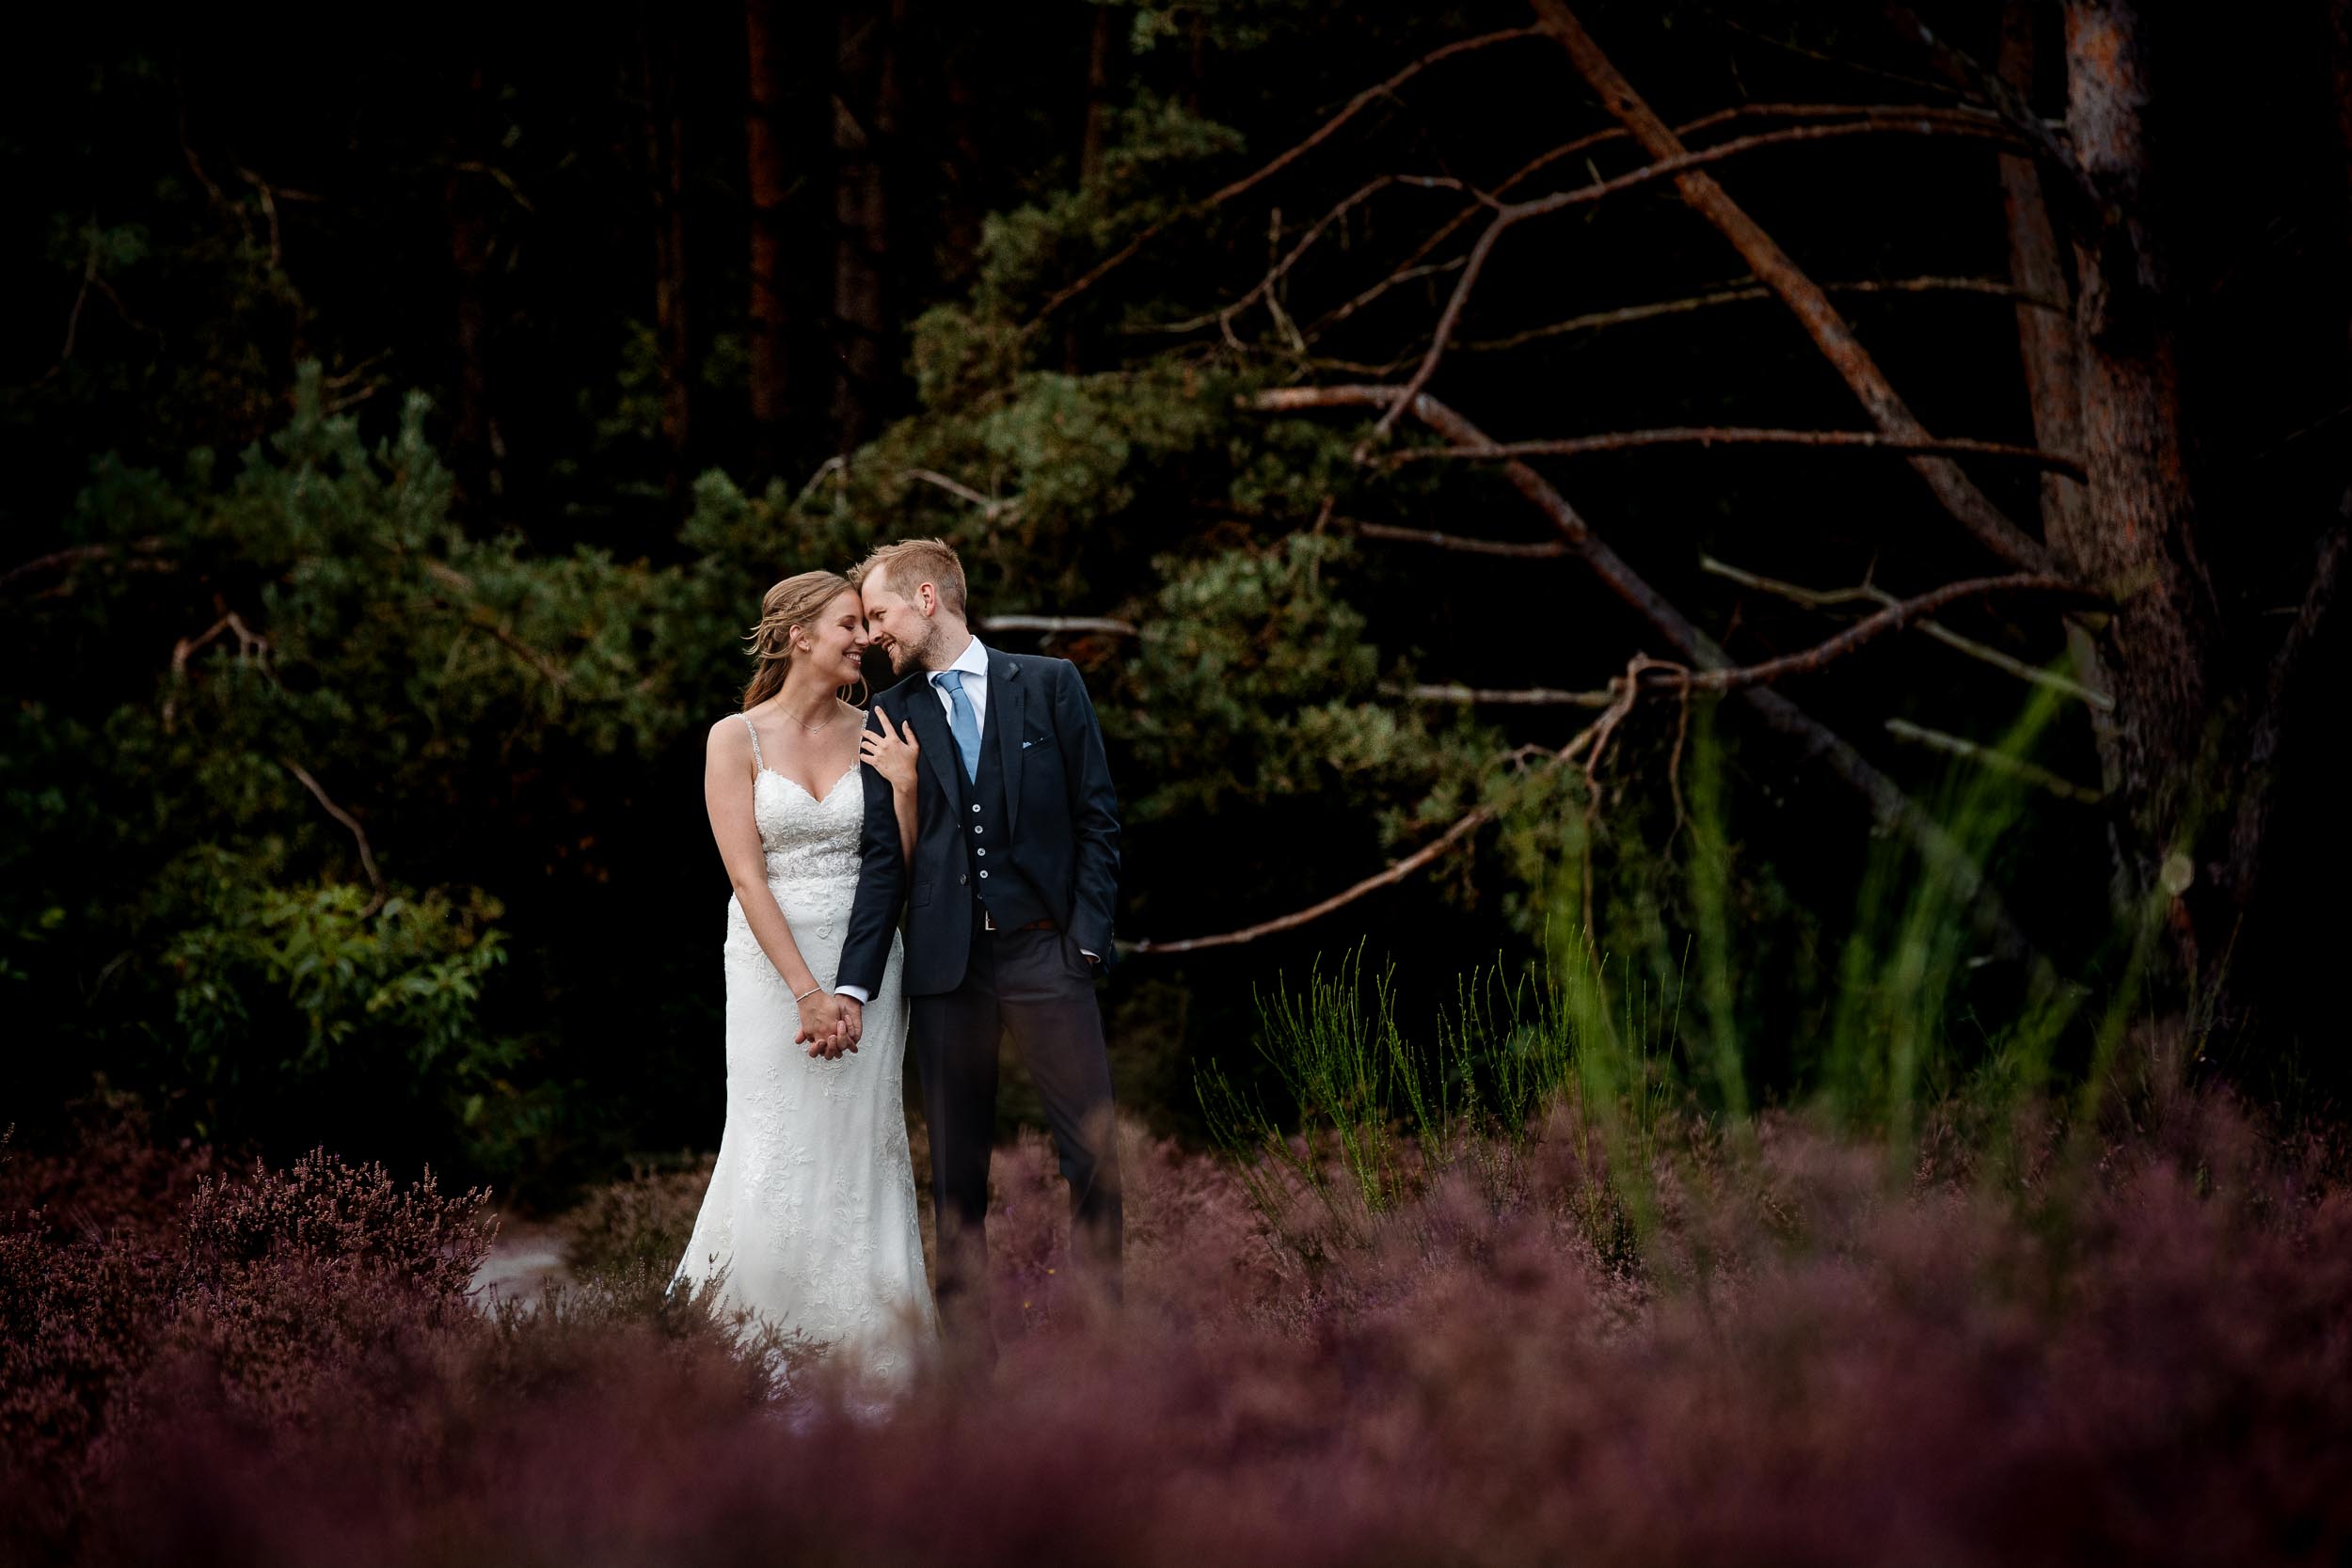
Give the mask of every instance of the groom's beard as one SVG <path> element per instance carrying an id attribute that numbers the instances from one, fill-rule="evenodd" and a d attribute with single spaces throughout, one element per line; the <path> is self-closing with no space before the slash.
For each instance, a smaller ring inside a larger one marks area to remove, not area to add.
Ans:
<path id="1" fill-rule="evenodd" d="M 929 626 L 921 641 L 911 644 L 901 639 L 893 639 L 887 646 L 885 652 L 895 675 L 902 676 L 920 666 L 924 656 L 937 640 L 937 626 Z"/>

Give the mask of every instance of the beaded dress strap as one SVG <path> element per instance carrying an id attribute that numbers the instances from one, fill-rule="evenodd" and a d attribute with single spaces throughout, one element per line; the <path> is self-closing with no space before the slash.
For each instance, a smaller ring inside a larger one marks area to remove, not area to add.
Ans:
<path id="1" fill-rule="evenodd" d="M 740 715 L 751 736 L 751 742 L 755 760 L 755 769 L 764 770 L 764 761 L 762 757 L 755 725 L 747 714 Z"/>

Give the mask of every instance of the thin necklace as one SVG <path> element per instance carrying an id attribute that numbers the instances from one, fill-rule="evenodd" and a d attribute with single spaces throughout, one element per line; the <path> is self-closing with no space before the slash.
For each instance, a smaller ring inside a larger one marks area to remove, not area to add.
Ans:
<path id="1" fill-rule="evenodd" d="M 779 709 L 787 712 L 788 717 L 805 733 L 813 734 L 819 733 L 828 728 L 837 715 L 837 707 L 833 711 L 829 711 L 817 724 L 811 724 L 802 721 L 797 715 L 791 714 L 788 709 L 783 709 L 783 705 L 779 702 Z"/>

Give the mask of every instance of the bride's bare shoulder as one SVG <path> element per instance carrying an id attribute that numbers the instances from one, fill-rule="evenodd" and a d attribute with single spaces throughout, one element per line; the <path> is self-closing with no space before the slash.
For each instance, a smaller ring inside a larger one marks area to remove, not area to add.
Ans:
<path id="1" fill-rule="evenodd" d="M 748 757 L 751 750 L 751 735 L 747 722 L 748 715 L 739 712 L 726 714 L 714 721 L 707 733 L 707 749 L 717 755 L 740 752 Z"/>

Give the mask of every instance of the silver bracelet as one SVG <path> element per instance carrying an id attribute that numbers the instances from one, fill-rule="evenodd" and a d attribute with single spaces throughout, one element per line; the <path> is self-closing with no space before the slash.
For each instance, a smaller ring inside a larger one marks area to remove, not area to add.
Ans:
<path id="1" fill-rule="evenodd" d="M 804 999 L 807 995 L 814 994 L 823 990 L 822 985 L 814 985 L 807 990 L 792 997 L 796 1004 L 800 1001 Z"/>

